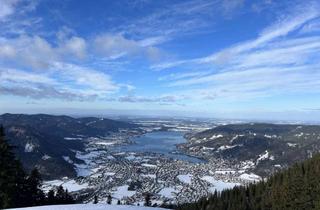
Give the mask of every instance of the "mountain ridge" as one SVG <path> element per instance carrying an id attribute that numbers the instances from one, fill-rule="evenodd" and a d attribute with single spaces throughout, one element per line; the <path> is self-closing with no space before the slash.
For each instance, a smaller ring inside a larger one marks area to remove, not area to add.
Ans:
<path id="1" fill-rule="evenodd" d="M 305 125 L 283 124 L 257 123 L 247 123 L 243 124 L 234 124 L 222 125 L 201 132 L 186 134 L 185 137 L 189 142 L 178 146 L 181 150 L 192 155 L 196 155 L 206 159 L 215 158 L 221 158 L 231 160 L 237 163 L 250 161 L 257 166 L 254 172 L 262 176 L 266 176 L 281 168 L 285 168 L 294 163 L 307 158 L 320 151 L 320 125 Z"/>
<path id="2" fill-rule="evenodd" d="M 76 172 L 71 161 L 78 164 L 85 163 L 76 157 L 76 151 L 84 151 L 85 137 L 95 137 L 106 136 L 114 132 L 119 132 L 121 129 L 136 128 L 135 124 L 102 118 L 75 118 L 64 115 L 58 116 L 43 114 L 28 115 L 24 114 L 11 114 L 7 113 L 0 116 L 0 122 L 5 128 L 8 138 L 12 145 L 16 145 L 16 152 L 27 171 L 31 171 L 33 167 L 37 167 L 45 178 L 54 178 L 67 176 L 72 177 L 76 176 Z M 67 157 L 70 161 L 66 160 Z"/>

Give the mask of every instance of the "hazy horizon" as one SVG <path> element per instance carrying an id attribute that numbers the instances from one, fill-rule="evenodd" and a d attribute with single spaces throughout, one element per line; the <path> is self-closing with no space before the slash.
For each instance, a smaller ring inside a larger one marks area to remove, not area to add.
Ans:
<path id="1" fill-rule="evenodd" d="M 287 118 L 288 114 L 283 114 L 276 117 L 263 117 L 239 116 L 224 114 L 220 116 L 211 116 L 204 113 L 201 114 L 197 113 L 187 113 L 179 112 L 181 113 L 171 112 L 161 112 L 157 114 L 147 113 L 142 110 L 136 111 L 138 110 L 114 110 L 102 111 L 104 110 L 96 111 L 81 110 L 55 111 L 51 110 L 51 111 L 15 112 L 0 112 L 0 115 L 5 114 L 21 114 L 32 115 L 43 114 L 57 116 L 68 116 L 76 118 L 87 117 L 101 117 L 105 118 L 122 120 L 125 119 L 159 119 L 168 120 L 173 119 L 182 120 L 211 121 L 234 123 L 261 123 L 290 124 L 312 124 L 316 125 L 320 124 L 319 118 L 314 118 L 314 120 L 302 120 L 296 117 Z"/>

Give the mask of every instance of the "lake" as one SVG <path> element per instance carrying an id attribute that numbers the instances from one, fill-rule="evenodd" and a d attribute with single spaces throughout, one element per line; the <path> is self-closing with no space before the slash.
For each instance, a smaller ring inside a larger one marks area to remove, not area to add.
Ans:
<path id="1" fill-rule="evenodd" d="M 201 163 L 205 162 L 204 160 L 194 157 L 179 153 L 175 154 L 173 153 L 177 152 L 176 144 L 186 143 L 186 139 L 183 136 L 185 132 L 169 131 L 158 131 L 156 132 L 151 132 L 137 137 L 133 137 L 131 140 L 135 142 L 134 144 L 126 145 L 119 146 L 115 147 L 115 150 L 123 152 L 123 151 L 128 152 L 148 152 L 164 154 L 166 156 L 175 159 L 187 161 L 193 163 Z"/>

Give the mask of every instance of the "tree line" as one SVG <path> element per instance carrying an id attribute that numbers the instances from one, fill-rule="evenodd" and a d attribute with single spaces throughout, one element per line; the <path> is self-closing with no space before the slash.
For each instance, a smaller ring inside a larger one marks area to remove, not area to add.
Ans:
<path id="1" fill-rule="evenodd" d="M 289 168 L 273 175 L 265 181 L 260 182 L 255 184 L 251 184 L 247 186 L 238 186 L 232 189 L 221 191 L 223 192 L 214 192 L 214 194 L 207 198 L 202 198 L 196 203 L 190 203 L 181 205 L 175 208 L 178 210 L 299 210 L 320 209 L 320 153 L 310 159 L 296 164 Z"/>
<path id="2" fill-rule="evenodd" d="M 74 203 L 72 196 L 68 192 L 68 191 L 61 186 L 56 189 L 52 189 L 45 193 L 42 189 L 42 180 L 39 172 L 36 168 L 28 175 L 24 170 L 21 163 L 17 158 L 14 153 L 14 147 L 9 144 L 5 136 L 4 128 L 0 124 L 0 209 L 7 208 L 11 208 L 24 207 L 44 205 L 67 204 Z"/>

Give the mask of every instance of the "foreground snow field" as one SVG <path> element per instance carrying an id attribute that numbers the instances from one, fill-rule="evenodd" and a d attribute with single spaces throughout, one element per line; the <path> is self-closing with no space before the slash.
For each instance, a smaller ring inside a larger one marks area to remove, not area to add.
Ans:
<path id="1" fill-rule="evenodd" d="M 74 205 L 61 205 L 43 206 L 35 207 L 21 208 L 16 209 L 18 210 L 164 210 L 163 208 L 143 207 L 138 206 L 120 205 L 115 205 L 97 204 L 78 204 Z M 13 210 L 15 209 L 11 209 L 9 210 Z"/>

